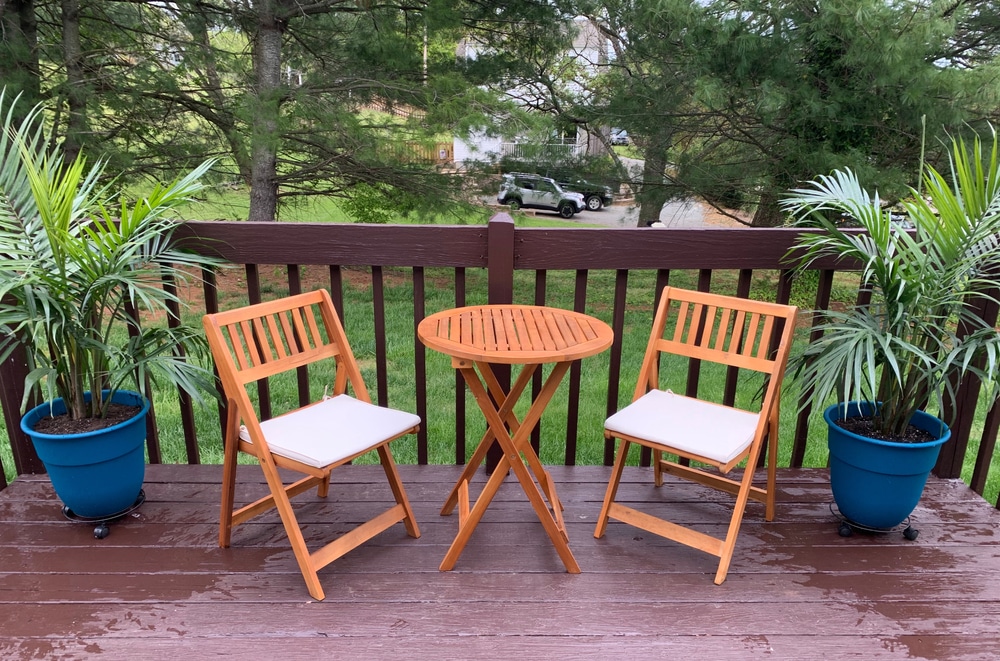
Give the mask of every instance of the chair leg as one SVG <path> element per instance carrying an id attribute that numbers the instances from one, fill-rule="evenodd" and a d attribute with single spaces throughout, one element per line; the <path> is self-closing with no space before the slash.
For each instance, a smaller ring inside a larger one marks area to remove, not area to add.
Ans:
<path id="1" fill-rule="evenodd" d="M 748 464 L 743 476 L 726 537 L 721 549 L 719 566 L 714 581 L 715 585 L 720 585 L 725 581 L 732 558 L 742 521 L 748 501 L 753 480 L 754 472 L 751 464 Z"/>
<path id="2" fill-rule="evenodd" d="M 663 485 L 663 474 L 661 462 L 663 453 L 659 450 L 652 450 L 652 462 L 654 470 L 654 482 L 655 486 L 660 487 Z"/>
<path id="3" fill-rule="evenodd" d="M 610 506 L 614 502 L 627 457 L 630 442 L 624 439 L 621 439 L 619 448 L 608 485 L 601 511 L 598 518 L 594 534 L 594 538 L 601 538 L 605 533 L 609 517 Z"/>
<path id="4" fill-rule="evenodd" d="M 219 547 L 226 548 L 230 547 L 233 525 L 233 515 L 235 496 L 235 486 L 238 449 L 238 421 L 237 408 L 235 402 L 230 402 L 228 408 L 226 435 L 224 446 L 223 473 L 220 513 Z"/>
<path id="5" fill-rule="evenodd" d="M 751 448 L 746 461 L 746 467 L 743 473 L 728 531 L 720 551 L 720 563 L 714 582 L 717 586 L 725 581 L 734 551 L 739 532 L 748 502 L 756 469 L 763 443 L 759 442 Z M 767 499 L 773 501 L 773 490 L 769 484 Z M 772 447 L 769 454 L 774 457 L 775 453 Z"/>
<path id="6" fill-rule="evenodd" d="M 324 498 L 328 497 L 331 473 L 332 472 L 328 471 L 319 482 L 317 486 L 317 497 Z"/>
<path id="7" fill-rule="evenodd" d="M 774 418 L 769 426 L 768 437 L 768 459 L 766 483 L 765 516 L 765 520 L 769 522 L 775 519 L 776 488 L 777 450 L 778 427 L 776 418 Z"/>
<path id="8" fill-rule="evenodd" d="M 268 455 L 259 461 L 270 489 L 277 510 L 281 519 L 297 562 L 310 595 L 319 602 L 325 599 L 325 594 L 319 580 L 315 565 L 312 560 L 311 554 L 306 544 L 283 483 L 272 458 Z"/>
<path id="9" fill-rule="evenodd" d="M 404 526 L 409 536 L 415 538 L 420 538 L 420 531 L 407 496 L 391 451 L 386 443 L 377 448 L 381 464 L 385 473 L 396 502 L 401 505 L 405 513 L 403 520 Z"/>

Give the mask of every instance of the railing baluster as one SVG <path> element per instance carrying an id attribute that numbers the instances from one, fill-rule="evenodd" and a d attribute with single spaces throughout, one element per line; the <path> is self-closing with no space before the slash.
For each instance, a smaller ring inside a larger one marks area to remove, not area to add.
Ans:
<path id="1" fill-rule="evenodd" d="M 426 350 L 417 337 L 416 332 L 417 326 L 426 315 L 426 299 L 424 269 L 420 267 L 414 267 L 412 271 L 413 301 L 414 362 L 416 393 L 416 413 L 424 423 L 420 427 L 417 436 L 417 463 L 425 466 L 428 462 L 427 412 L 426 365 Z"/>
<path id="2" fill-rule="evenodd" d="M 247 281 L 248 304 L 262 303 L 259 267 L 256 263 L 245 265 L 245 270 Z M 269 383 L 266 378 L 256 382 L 258 393 L 261 420 L 266 420 L 273 417 Z"/>
<path id="3" fill-rule="evenodd" d="M 377 402 L 380 406 L 388 406 L 387 351 L 386 342 L 384 275 L 382 266 L 373 266 L 371 272 L 373 299 L 374 331 L 374 337 L 376 360 Z"/>
<path id="4" fill-rule="evenodd" d="M 800 394 L 799 402 L 800 409 L 796 417 L 796 423 L 790 460 L 790 467 L 803 467 L 809 430 L 809 425 L 812 414 L 811 407 L 801 408 L 801 402 L 807 400 L 811 393 L 807 391 Z M 834 271 L 828 269 L 820 271 L 816 295 L 814 301 L 814 310 L 829 310 L 834 275 Z M 814 316 L 808 342 L 814 342 L 821 338 L 823 333 L 818 327 L 819 320 Z"/>
<path id="5" fill-rule="evenodd" d="M 621 379 L 621 369 L 625 322 L 625 311 L 627 300 L 627 291 L 629 271 L 625 269 L 618 269 L 616 273 L 612 317 L 612 328 L 615 336 L 610 351 L 608 390 L 606 409 L 606 417 L 609 417 L 619 409 L 619 398 Z M 614 439 L 605 439 L 603 461 L 605 466 L 611 466 L 614 461 Z"/>
<path id="6" fill-rule="evenodd" d="M 189 464 L 200 464 L 200 454 L 191 396 L 181 388 L 177 388 L 177 392 L 187 459 Z M 176 300 L 168 300 L 166 304 L 168 309 L 167 321 L 168 327 L 175 328 L 181 325 L 180 306 Z M 150 463 L 162 463 L 162 454 L 159 441 L 158 429 L 153 434 L 155 453 L 149 448 L 150 435 L 146 436 Z M 163 278 L 162 287 L 172 296 L 177 296 L 176 282 L 171 278 Z M 184 356 L 184 350 L 181 346 L 174 349 L 178 355 Z M 147 390 L 152 396 L 152 389 L 147 383 Z"/>
<path id="7" fill-rule="evenodd" d="M 464 465 L 466 461 L 466 446 L 465 439 L 466 435 L 465 380 L 459 370 L 453 370 L 455 374 L 455 445 L 456 465 Z M 464 267 L 457 267 L 454 274 L 455 306 L 462 307 L 466 305 L 466 272 Z"/>
<path id="8" fill-rule="evenodd" d="M 576 361 L 571 365 L 569 377 L 569 396 L 567 408 L 567 418 L 565 448 L 565 465 L 576 465 L 577 443 L 579 419 L 579 407 L 582 361 Z M 574 290 L 574 311 L 585 313 L 588 279 L 588 271 L 584 269 L 576 270 Z"/>
<path id="9" fill-rule="evenodd" d="M 534 305 L 546 305 L 547 278 L 547 270 L 543 269 L 538 269 L 535 273 Z M 536 454 L 540 453 L 541 434 L 544 421 L 540 420 L 532 431 L 531 438 L 531 444 Z M 533 401 L 536 398 L 541 390 L 543 383 L 543 375 L 541 370 L 537 370 L 532 377 L 532 387 L 531 396 Z"/>

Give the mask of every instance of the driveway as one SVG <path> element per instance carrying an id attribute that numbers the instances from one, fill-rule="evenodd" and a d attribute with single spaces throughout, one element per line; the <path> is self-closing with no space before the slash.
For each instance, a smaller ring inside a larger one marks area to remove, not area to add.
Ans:
<path id="1" fill-rule="evenodd" d="M 724 216 L 708 205 L 696 200 L 679 200 L 666 203 L 660 212 L 660 221 L 666 228 L 736 227 L 745 227 L 745 225 Z M 637 227 L 639 207 L 629 204 L 615 204 L 598 211 L 581 211 L 573 217 L 574 221 L 586 224 L 610 227 Z"/>

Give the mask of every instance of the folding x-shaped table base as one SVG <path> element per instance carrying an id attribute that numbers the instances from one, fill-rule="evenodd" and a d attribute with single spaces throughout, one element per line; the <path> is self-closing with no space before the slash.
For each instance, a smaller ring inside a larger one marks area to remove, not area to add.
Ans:
<path id="1" fill-rule="evenodd" d="M 580 568 L 569 547 L 562 510 L 553 482 L 528 440 L 572 361 L 555 363 L 540 392 L 521 421 L 514 415 L 514 408 L 540 363 L 524 365 L 509 392 L 505 392 L 489 363 L 453 358 L 452 365 L 460 371 L 486 419 L 488 428 L 442 508 L 441 515 L 450 515 L 457 503 L 459 511 L 459 530 L 440 566 L 441 571 L 452 570 L 490 503 L 510 470 L 514 473 L 568 572 L 579 573 Z M 470 508 L 469 485 L 471 478 L 485 458 L 494 438 L 502 448 L 503 455 L 479 496 Z"/>

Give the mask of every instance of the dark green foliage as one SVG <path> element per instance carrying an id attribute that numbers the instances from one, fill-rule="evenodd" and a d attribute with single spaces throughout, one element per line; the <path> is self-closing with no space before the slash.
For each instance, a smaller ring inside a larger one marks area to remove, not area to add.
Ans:
<path id="1" fill-rule="evenodd" d="M 1000 41 L 1000 28 L 988 2 L 937 3 L 924 0 L 836 0 L 829 2 L 800 2 L 796 0 L 755 0 L 751 2 L 667 0 L 605 3 L 593 14 L 621 53 L 595 85 L 599 93 L 590 120 L 625 128 L 647 160 L 663 159 L 667 181 L 648 167 L 641 184 L 662 191 L 652 202 L 677 194 L 696 194 L 716 205 L 756 211 L 755 225 L 784 222 L 776 202 L 787 189 L 817 174 L 848 166 L 891 200 L 914 185 L 922 148 L 929 163 L 939 163 L 945 151 L 935 138 L 948 132 L 955 135 L 1000 108 L 993 72 Z"/>

